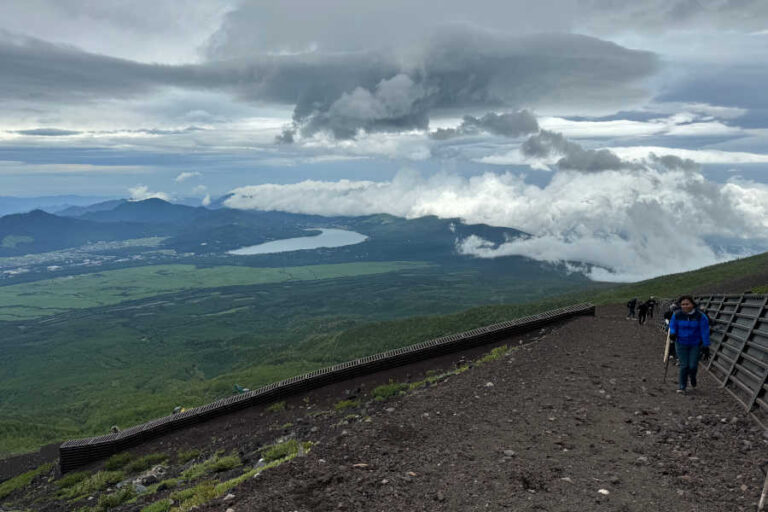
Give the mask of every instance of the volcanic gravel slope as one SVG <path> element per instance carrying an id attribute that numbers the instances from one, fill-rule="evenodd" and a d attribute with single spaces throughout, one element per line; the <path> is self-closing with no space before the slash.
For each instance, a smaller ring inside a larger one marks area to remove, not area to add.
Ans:
<path id="1" fill-rule="evenodd" d="M 235 498 L 210 504 L 204 510 L 269 511 L 368 510 L 375 511 L 491 510 L 725 511 L 755 509 L 764 478 L 757 466 L 766 460 L 766 440 L 760 430 L 706 372 L 702 372 L 698 389 L 684 396 L 675 393 L 675 366 L 663 384 L 662 335 L 655 324 L 640 325 L 625 319 L 623 307 L 598 307 L 597 316 L 577 318 L 552 330 L 536 343 L 519 347 L 504 357 L 420 391 L 368 407 L 371 420 L 333 426 L 335 421 L 315 424 L 316 431 L 308 436 L 317 444 L 308 455 L 264 473 L 234 490 Z"/>
<path id="2" fill-rule="evenodd" d="M 513 510 L 518 511 L 728 511 L 755 510 L 764 478 L 758 467 L 768 458 L 768 439 L 729 395 L 702 369 L 698 389 L 684 396 L 676 394 L 676 368 L 672 365 L 665 384 L 661 360 L 664 339 L 656 323 L 641 325 L 625 319 L 623 306 L 598 307 L 595 317 L 580 317 L 495 344 L 507 344 L 505 355 L 428 386 L 382 402 L 371 400 L 370 391 L 382 383 L 420 381 L 427 372 L 448 372 L 479 358 L 494 346 L 487 346 L 332 385 L 289 399 L 284 410 L 273 412 L 258 406 L 147 442 L 132 451 L 135 456 L 153 453 L 169 453 L 168 477 L 176 477 L 193 462 L 172 464 L 177 450 L 202 449 L 198 462 L 218 451 L 239 454 L 246 468 L 257 465 L 261 448 L 287 436 L 315 443 L 308 453 L 256 476 L 201 508 L 210 511 L 433 511 Z M 56 484 L 41 476 L 31 489 L 8 496 L 16 510 L 66 511 L 95 502 L 68 503 L 48 498 Z M 136 511 L 171 494 L 169 489 L 111 510 Z M 336 412 L 340 400 L 359 399 L 359 405 Z M 242 467 L 212 477 L 223 480 L 242 474 Z M 85 469 L 99 470 L 103 462 Z"/>

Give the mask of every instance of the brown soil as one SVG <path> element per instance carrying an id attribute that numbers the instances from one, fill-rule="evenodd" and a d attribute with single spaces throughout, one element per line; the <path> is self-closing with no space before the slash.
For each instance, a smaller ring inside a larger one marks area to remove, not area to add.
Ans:
<path id="1" fill-rule="evenodd" d="M 205 510 L 268 511 L 374 510 L 430 511 L 441 510 L 510 510 L 723 511 L 755 509 L 763 481 L 758 465 L 766 459 L 766 438 L 710 376 L 701 375 L 699 388 L 685 396 L 675 394 L 674 366 L 665 384 L 660 359 L 664 340 L 656 327 L 625 320 L 622 307 L 599 307 L 597 318 L 582 317 L 571 321 L 533 345 L 522 347 L 510 356 L 460 375 L 432 388 L 367 408 L 373 421 L 335 427 L 325 423 L 310 439 L 319 443 L 309 455 L 265 473 L 234 490 L 235 500 L 210 504 Z"/>
<path id="2" fill-rule="evenodd" d="M 509 510 L 572 511 L 577 510 L 715 512 L 755 509 L 764 478 L 758 467 L 766 458 L 767 439 L 727 392 L 702 370 L 698 389 L 686 395 L 676 395 L 676 368 L 671 367 L 665 383 L 661 361 L 663 338 L 656 325 L 625 320 L 623 306 L 598 307 L 596 317 L 580 317 L 563 324 L 505 342 L 518 348 L 504 357 L 404 396 L 381 402 L 371 401 L 367 392 L 390 379 L 397 381 L 420 380 L 427 370 L 451 369 L 488 351 L 490 347 L 444 357 L 331 386 L 289 400 L 285 411 L 273 413 L 257 407 L 158 439 L 132 450 L 140 454 L 200 448 L 205 452 L 238 450 L 247 466 L 258 462 L 258 448 L 286 434 L 317 443 L 308 454 L 263 473 L 232 490 L 235 499 L 218 499 L 200 510 L 271 511 L 440 511 Z M 352 397 L 361 398 L 361 407 L 333 413 L 333 403 Z M 166 490 L 139 504 L 115 510 L 139 510 L 148 503 L 168 496 Z M 59 502 L 36 507 L 41 510 L 69 510 L 73 505 Z M 352 412 L 370 420 L 343 419 Z M 18 503 L 40 497 L 37 492 Z"/>

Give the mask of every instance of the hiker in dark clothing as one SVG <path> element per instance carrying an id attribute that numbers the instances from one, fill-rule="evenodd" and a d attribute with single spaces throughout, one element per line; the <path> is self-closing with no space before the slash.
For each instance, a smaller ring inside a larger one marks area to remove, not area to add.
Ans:
<path id="1" fill-rule="evenodd" d="M 649 307 L 647 302 L 642 302 L 638 307 L 638 322 L 641 326 L 645 323 Z"/>
<path id="2" fill-rule="evenodd" d="M 648 316 L 649 318 L 653 318 L 654 314 L 655 306 L 656 308 L 657 303 L 654 297 L 652 295 L 647 302 L 648 306 Z"/>
<path id="3" fill-rule="evenodd" d="M 670 321 L 670 339 L 674 341 L 679 363 L 679 382 L 678 393 L 685 393 L 688 381 L 694 389 L 697 384 L 696 377 L 700 353 L 704 359 L 708 359 L 710 350 L 709 329 L 708 317 L 697 308 L 692 296 L 682 296 L 679 302 L 681 310 L 674 313 Z"/>
<path id="4" fill-rule="evenodd" d="M 627 304 L 628 310 L 628 314 L 627 319 L 634 319 L 635 317 L 635 310 L 637 303 L 637 298 L 632 298 Z"/>

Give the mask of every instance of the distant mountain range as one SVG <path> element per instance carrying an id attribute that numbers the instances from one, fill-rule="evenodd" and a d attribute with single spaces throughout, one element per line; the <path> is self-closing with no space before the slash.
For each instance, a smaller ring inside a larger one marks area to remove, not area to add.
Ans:
<path id="1" fill-rule="evenodd" d="M 308 229 L 332 227 L 357 231 L 370 237 L 365 243 L 329 250 L 322 250 L 322 262 L 405 259 L 441 260 L 455 255 L 456 240 L 473 234 L 495 243 L 526 235 L 514 229 L 462 224 L 458 219 L 442 219 L 430 217 L 409 220 L 387 215 L 375 215 L 360 217 L 326 217 L 269 211 L 247 211 L 224 208 L 213 209 L 175 204 L 159 199 L 148 199 L 143 201 L 111 200 L 90 205 L 68 207 L 56 215 L 39 210 L 0 217 L 0 256 L 14 256 L 77 247 L 89 242 L 122 240 L 154 236 L 168 237 L 163 246 L 183 253 L 222 254 L 233 249 L 274 240 L 308 235 Z M 252 256 L 268 266 L 279 260 L 283 264 L 294 265 L 319 262 L 317 251 L 299 251 L 294 254 Z"/>

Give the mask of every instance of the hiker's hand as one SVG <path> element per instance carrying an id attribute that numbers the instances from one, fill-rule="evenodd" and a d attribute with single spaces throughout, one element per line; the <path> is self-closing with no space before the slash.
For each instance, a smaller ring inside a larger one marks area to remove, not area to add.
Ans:
<path id="1" fill-rule="evenodd" d="M 675 333 L 670 333 L 669 338 L 669 339 L 671 342 L 675 342 L 677 338 L 677 334 Z"/>
<path id="2" fill-rule="evenodd" d="M 707 361 L 709 360 L 711 355 L 709 346 L 703 346 L 701 350 L 701 359 Z"/>

